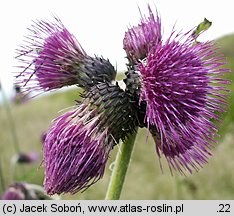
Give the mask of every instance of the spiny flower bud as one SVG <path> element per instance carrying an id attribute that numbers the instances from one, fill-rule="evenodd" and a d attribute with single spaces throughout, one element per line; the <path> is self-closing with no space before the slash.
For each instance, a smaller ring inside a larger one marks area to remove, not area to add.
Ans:
<path id="1" fill-rule="evenodd" d="M 51 195 L 57 193 L 59 194 L 68 192 L 73 193 L 86 189 L 97 181 L 103 176 L 106 163 L 110 152 L 114 146 L 118 143 L 120 139 L 124 140 L 129 134 L 133 133 L 136 127 L 136 118 L 134 106 L 125 92 L 115 85 L 106 83 L 102 83 L 93 87 L 87 92 L 83 93 L 83 100 L 79 102 L 77 108 L 62 115 L 57 118 L 47 133 L 44 143 L 44 158 L 46 169 L 46 175 L 44 184 L 46 192 Z"/>
<path id="2" fill-rule="evenodd" d="M 17 51 L 18 55 L 17 58 L 21 64 L 19 68 L 23 70 L 17 76 L 17 83 L 25 86 L 28 91 L 39 90 L 43 90 L 47 91 L 57 89 L 66 86 L 74 85 L 75 84 L 88 90 L 92 86 L 98 83 L 107 81 L 110 82 L 115 79 L 116 71 L 109 61 L 102 58 L 88 56 L 74 36 L 68 31 L 59 19 L 55 17 L 55 22 L 48 22 L 43 20 L 35 22 L 34 23 L 29 30 L 32 33 L 26 39 L 26 44 L 21 46 Z"/>

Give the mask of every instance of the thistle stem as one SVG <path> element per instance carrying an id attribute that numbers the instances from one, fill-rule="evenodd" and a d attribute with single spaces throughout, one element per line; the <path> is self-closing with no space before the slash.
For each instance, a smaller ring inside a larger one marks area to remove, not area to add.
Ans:
<path id="1" fill-rule="evenodd" d="M 20 147 L 17 136 L 16 129 L 14 121 L 11 110 L 11 107 L 5 92 L 3 86 L 1 89 L 3 101 L 3 106 L 5 107 L 6 113 L 7 116 L 10 129 L 15 152 L 18 154 L 21 152 L 20 149 Z M 22 177 L 23 176 L 25 175 L 25 172 L 23 168 L 21 168 Z M 12 178 L 14 178 L 14 173 L 12 173 Z"/>
<path id="2" fill-rule="evenodd" d="M 105 200 L 118 200 L 120 197 L 125 178 L 130 161 L 133 149 L 136 136 L 136 133 L 134 133 L 123 143 L 121 145 L 120 149 L 117 154 L 114 167 L 106 194 Z"/>
<path id="3" fill-rule="evenodd" d="M 1 88 L 3 100 L 3 104 L 6 110 L 7 118 L 8 116 L 8 121 L 10 125 L 12 136 L 14 147 L 16 152 L 19 153 L 20 153 L 20 148 L 17 137 L 16 130 L 13 118 L 11 111 L 11 108 L 9 103 L 7 97 L 3 88 Z"/>
<path id="4" fill-rule="evenodd" d="M 0 179 L 2 191 L 6 190 L 5 189 L 5 183 L 2 169 L 2 163 L 1 162 L 2 162 L 0 158 L 0 178 Z"/>

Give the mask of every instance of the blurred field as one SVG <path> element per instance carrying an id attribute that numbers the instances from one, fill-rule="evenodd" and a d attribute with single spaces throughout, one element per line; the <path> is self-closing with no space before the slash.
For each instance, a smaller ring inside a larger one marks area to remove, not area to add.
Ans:
<path id="1" fill-rule="evenodd" d="M 234 199 L 234 136 L 233 132 L 234 128 L 234 100 L 232 92 L 230 99 L 230 109 L 223 117 L 224 122 L 220 127 L 220 133 L 219 144 L 213 151 L 213 156 L 205 167 L 197 173 L 183 177 L 176 174 L 172 177 L 164 160 L 164 175 L 160 169 L 154 145 L 151 137 L 146 145 L 146 130 L 142 129 L 139 130 L 131 164 L 126 179 L 121 199 Z M 40 161 L 34 165 L 16 165 L 15 181 L 21 181 L 28 180 L 28 182 L 42 185 L 44 176 L 44 167 L 39 165 L 42 159 L 42 150 L 41 135 L 49 126 L 52 119 L 59 115 L 58 111 L 74 105 L 74 100 L 78 99 L 79 89 L 73 89 L 68 91 L 50 94 L 50 95 L 34 99 L 25 104 L 12 106 L 12 111 L 17 131 L 17 135 L 21 150 L 25 152 L 34 151 L 38 151 L 41 156 Z M 11 164 L 11 158 L 15 153 L 7 119 L 4 108 L 0 106 L 0 154 L 4 177 L 5 185 L 12 183 Z M 89 189 L 83 193 L 79 193 L 74 195 L 63 195 L 62 199 L 103 199 L 107 188 L 109 179 L 111 173 L 109 166 L 114 160 L 117 149 L 116 147 L 109 160 L 106 170 L 104 178 Z M 228 59 L 230 66 L 234 72 L 234 35 L 230 35 L 219 39 L 218 42 L 222 47 L 222 51 Z M 234 75 L 232 73 L 228 75 L 230 79 L 233 79 Z M 234 91 L 234 83 L 230 88 Z M 0 189 L 0 194 L 2 193 L 2 189 Z"/>

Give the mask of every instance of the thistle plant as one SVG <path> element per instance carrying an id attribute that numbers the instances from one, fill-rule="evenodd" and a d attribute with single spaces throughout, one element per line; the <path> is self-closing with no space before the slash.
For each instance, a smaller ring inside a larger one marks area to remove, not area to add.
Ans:
<path id="1" fill-rule="evenodd" d="M 205 29 L 201 25 L 184 33 L 173 30 L 169 38 L 163 38 L 161 27 L 161 18 L 149 8 L 149 16 L 142 16 L 139 25 L 130 27 L 124 35 L 123 45 L 128 61 L 125 82 L 127 88 L 121 89 L 115 79 L 116 71 L 109 61 L 97 56 L 92 57 L 87 54 L 76 39 L 65 27 L 56 16 L 54 22 L 44 21 L 37 21 L 30 28 L 31 34 L 25 44 L 18 49 L 18 59 L 25 64 L 17 77 L 18 83 L 25 87 L 27 91 L 38 90 L 48 91 L 71 85 L 76 85 L 83 88 L 83 93 L 73 109 L 56 118 L 46 133 L 43 146 L 45 170 L 44 188 L 48 194 L 74 193 L 85 190 L 103 177 L 106 164 L 112 149 L 122 140 L 121 149 L 118 153 L 107 194 L 105 199 L 119 199 L 130 159 L 136 134 L 138 127 L 146 127 L 153 136 L 158 157 L 165 157 L 172 172 L 177 171 L 182 174 L 199 170 L 206 163 L 211 155 L 211 149 L 216 143 L 215 137 L 218 129 L 214 121 L 220 121 L 220 113 L 225 111 L 227 107 L 226 101 L 229 81 L 222 76 L 230 70 L 223 68 L 225 61 L 214 42 L 198 42 L 197 38 Z"/>

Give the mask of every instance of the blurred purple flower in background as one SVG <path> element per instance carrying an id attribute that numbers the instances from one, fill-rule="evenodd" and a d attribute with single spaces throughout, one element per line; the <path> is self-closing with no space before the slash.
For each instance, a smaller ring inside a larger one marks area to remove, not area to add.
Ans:
<path id="1" fill-rule="evenodd" d="M 6 191 L 5 191 L 1 197 L 1 200 L 25 200 L 26 198 L 26 196 L 24 192 L 25 192 L 25 188 L 23 184 L 19 183 L 12 185 L 8 187 Z"/>
<path id="2" fill-rule="evenodd" d="M 10 185 L 1 196 L 1 200 L 41 200 L 52 199 L 45 194 L 44 195 L 43 189 L 41 186 L 27 183 L 25 182 L 17 182 L 15 183 Z"/>
<path id="3" fill-rule="evenodd" d="M 17 155 L 15 155 L 15 161 L 20 164 L 29 164 L 37 162 L 39 160 L 39 156 L 37 152 L 30 152 L 28 153 L 20 153 Z"/>

